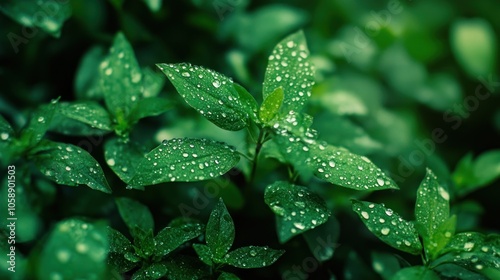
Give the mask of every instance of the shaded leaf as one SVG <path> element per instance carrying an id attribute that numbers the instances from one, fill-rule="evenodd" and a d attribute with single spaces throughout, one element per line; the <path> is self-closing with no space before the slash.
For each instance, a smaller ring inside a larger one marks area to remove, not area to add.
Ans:
<path id="1" fill-rule="evenodd" d="M 193 248 L 197 254 L 200 260 L 209 266 L 211 266 L 213 265 L 212 258 L 213 260 L 213 256 L 212 252 L 208 246 L 203 244 L 193 244 Z"/>
<path id="2" fill-rule="evenodd" d="M 99 65 L 105 57 L 105 49 L 100 46 L 94 46 L 85 53 L 81 59 L 76 72 L 74 86 L 74 91 L 77 99 L 81 100 L 92 99 L 99 100 L 103 98 L 103 94 L 99 82 L 100 77 L 99 70 Z"/>
<path id="3" fill-rule="evenodd" d="M 20 140 L 22 144 L 26 147 L 32 147 L 39 143 L 42 139 L 47 131 L 50 127 L 53 118 L 57 109 L 57 100 L 53 100 L 51 103 L 43 105 L 33 112 L 26 126 L 21 130 L 20 135 Z"/>
<path id="4" fill-rule="evenodd" d="M 112 138 L 105 143 L 104 148 L 104 157 L 108 166 L 110 167 L 119 178 L 125 182 L 127 182 L 132 179 L 136 171 L 136 167 L 139 163 L 144 157 L 145 152 L 142 146 L 132 141 L 125 142 L 122 138 Z"/>
<path id="5" fill-rule="evenodd" d="M 413 266 L 415 267 L 411 267 L 405 268 L 397 272 L 391 279 L 392 280 L 439 280 L 440 278 L 436 273 L 423 266 Z"/>
<path id="6" fill-rule="evenodd" d="M 63 116 L 80 122 L 88 125 L 93 128 L 108 131 L 112 131 L 112 124 L 107 110 L 98 103 L 94 101 L 78 101 L 74 102 L 63 102 L 59 103 L 57 113 Z"/>
<path id="7" fill-rule="evenodd" d="M 143 98 L 157 97 L 163 87 L 165 83 L 165 80 L 163 75 L 161 74 L 156 72 L 149 68 L 144 68 L 142 72 L 143 74 L 142 79 L 143 85 L 142 94 Z"/>
<path id="8" fill-rule="evenodd" d="M 135 279 L 140 280 L 159 279 L 163 277 L 167 272 L 167 267 L 165 264 L 161 263 L 151 263 L 151 264 L 144 266 L 133 274 L 132 279 L 137 280 Z"/>
<path id="9" fill-rule="evenodd" d="M 327 221 L 327 222 L 315 228 L 304 233 L 303 236 L 311 252 L 317 260 L 323 262 L 328 260 L 332 258 L 337 247 L 339 246 L 338 241 L 340 233 L 340 227 L 339 223 L 336 218 L 332 214 Z"/>
<path id="10" fill-rule="evenodd" d="M 107 234 L 109 242 L 109 247 L 107 263 L 120 273 L 126 272 L 134 268 L 137 264 L 125 258 L 125 254 L 134 254 L 134 249 L 130 241 L 122 234 L 118 231 L 108 226 L 107 230 Z"/>
<path id="11" fill-rule="evenodd" d="M 232 273 L 226 272 L 222 272 L 217 279 L 218 280 L 239 280 L 240 278 L 234 274 Z"/>
<path id="12" fill-rule="evenodd" d="M 249 113 L 249 118 L 255 122 L 256 122 L 258 118 L 257 117 L 258 105 L 254 97 L 243 87 L 237 83 L 233 83 L 233 86 L 237 92 L 241 101 L 243 106 L 247 109 L 244 110 Z"/>
<path id="13" fill-rule="evenodd" d="M 210 273 L 208 268 L 205 264 L 198 260 L 189 256 L 178 255 L 174 258 L 170 258 L 163 262 L 167 270 L 166 276 L 167 274 L 168 279 L 175 280 L 184 280 L 191 279 L 195 280 L 200 279 L 205 279 L 209 278 Z"/>
<path id="14" fill-rule="evenodd" d="M 155 256 L 164 256 L 168 254 L 186 242 L 201 235 L 203 232 L 203 226 L 198 223 L 192 223 L 176 226 L 170 225 L 161 230 L 155 237 L 156 249 Z"/>
<path id="15" fill-rule="evenodd" d="M 215 258 L 222 258 L 229 250 L 233 243 L 235 235 L 235 230 L 233 221 L 222 199 L 220 199 L 216 206 L 211 213 L 208 222 L 206 226 L 206 242 Z"/>
<path id="16" fill-rule="evenodd" d="M 280 256 L 284 254 L 285 250 L 277 250 L 266 247 L 253 246 L 249 246 L 236 249 L 226 254 L 223 259 L 221 259 L 222 262 L 238 268 L 258 268 L 268 266 L 274 263 Z"/>
<path id="17" fill-rule="evenodd" d="M 400 264 L 398 258 L 391 254 L 378 252 L 372 252 L 371 254 L 372 262 L 372 266 L 373 270 L 379 274 L 383 279 L 389 280 L 393 276 L 401 269 Z"/>
<path id="18" fill-rule="evenodd" d="M 422 248 L 417 231 L 413 223 L 403 219 L 395 212 L 381 204 L 352 200 L 353 211 L 357 213 L 367 228 L 381 240 L 391 246 L 399 250 L 407 252 L 416 255 L 421 253 Z"/>
<path id="19" fill-rule="evenodd" d="M 169 110 L 172 106 L 172 102 L 168 99 L 157 97 L 152 97 L 148 98 L 140 99 L 132 110 L 129 119 L 129 124 L 135 124 L 139 120 L 146 117 L 156 116 L 161 114 Z"/>
<path id="20" fill-rule="evenodd" d="M 116 204 L 120 215 L 134 237 L 134 238 L 138 237 L 134 233 L 135 228 L 139 228 L 144 231 L 153 231 L 154 227 L 154 221 L 151 213 L 148 208 L 144 205 L 135 200 L 128 198 L 124 197 L 120 197 L 115 199 Z"/>

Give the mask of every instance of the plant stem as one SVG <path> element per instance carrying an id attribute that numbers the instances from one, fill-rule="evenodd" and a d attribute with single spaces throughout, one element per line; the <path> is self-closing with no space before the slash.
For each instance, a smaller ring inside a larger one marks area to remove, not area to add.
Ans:
<path id="1" fill-rule="evenodd" d="M 255 178 L 255 173 L 256 173 L 258 157 L 263 145 L 264 141 L 263 141 L 266 135 L 265 136 L 266 133 L 262 130 L 260 130 L 256 145 L 254 157 L 252 163 L 252 167 L 250 176 L 250 180 L 249 185 L 253 185 L 252 184 Z"/>

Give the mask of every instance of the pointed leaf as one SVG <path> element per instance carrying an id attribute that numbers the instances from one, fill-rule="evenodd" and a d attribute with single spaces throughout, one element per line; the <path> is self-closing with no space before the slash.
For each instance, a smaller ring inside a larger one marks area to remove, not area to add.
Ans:
<path id="1" fill-rule="evenodd" d="M 138 264 L 132 262 L 125 258 L 125 254 L 134 254 L 134 249 L 130 241 L 122 234 L 118 231 L 108 226 L 107 232 L 109 243 L 108 260 L 108 264 L 112 266 L 116 270 L 121 273 L 127 272 L 133 268 Z"/>
<path id="2" fill-rule="evenodd" d="M 209 266 L 211 266 L 213 265 L 212 258 L 213 260 L 213 256 L 212 252 L 208 246 L 203 244 L 193 244 L 193 248 L 197 254 L 200 260 Z"/>
<path id="3" fill-rule="evenodd" d="M 142 147 L 137 143 L 130 141 L 125 142 L 122 138 L 112 138 L 105 143 L 104 148 L 104 156 L 107 164 L 122 181 L 127 182 L 132 179 L 136 171 L 136 167 L 139 163 L 144 157 L 145 152 Z"/>
<path id="4" fill-rule="evenodd" d="M 241 101 L 243 106 L 245 107 L 245 111 L 249 114 L 250 119 L 256 122 L 258 118 L 257 117 L 258 105 L 255 99 L 245 88 L 238 84 L 237 83 L 233 83 L 234 88 L 237 92 Z"/>
<path id="5" fill-rule="evenodd" d="M 295 185 L 282 181 L 278 181 L 266 188 L 264 198 L 266 203 L 276 215 L 277 227 L 277 231 L 280 242 L 284 243 L 294 236 L 316 227 L 326 222 L 330 214 L 324 200 L 304 187 Z"/>
<path id="6" fill-rule="evenodd" d="M 457 217 L 454 215 L 439 225 L 439 226 L 431 237 L 427 240 L 424 239 L 424 248 L 429 248 L 428 256 L 429 260 L 434 260 L 441 251 L 449 242 L 454 235 L 455 234 Z"/>
<path id="7" fill-rule="evenodd" d="M 57 114 L 62 116 L 62 117 L 71 119 L 89 125 L 90 127 L 106 131 L 112 131 L 112 124 L 108 113 L 106 109 L 102 107 L 99 103 L 92 101 L 78 101 L 76 102 L 61 102 L 58 107 Z"/>
<path id="8" fill-rule="evenodd" d="M 21 143 L 26 147 L 32 147 L 41 141 L 45 134 L 49 128 L 58 106 L 57 100 L 53 100 L 51 103 L 42 105 L 32 114 L 28 123 L 22 130 L 20 134 Z"/>
<path id="9" fill-rule="evenodd" d="M 184 182 L 199 181 L 216 177 L 223 174 L 228 171 L 237 164 L 239 160 L 239 156 L 233 148 L 221 142 L 213 141 L 206 139 L 193 139 L 186 138 L 182 139 L 176 139 L 166 140 L 161 144 L 146 155 L 142 160 L 136 170 L 135 176 L 130 180 L 129 185 L 134 186 L 140 186 L 151 185 L 166 182 L 180 181 Z"/>
<path id="10" fill-rule="evenodd" d="M 142 259 L 148 259 L 154 255 L 156 246 L 153 234 L 153 230 L 149 228 L 145 230 L 138 226 L 135 226 L 129 230 L 134 239 L 133 243 L 136 250 L 135 255 Z"/>
<path id="11" fill-rule="evenodd" d="M 277 250 L 266 247 L 254 246 L 249 246 L 236 249 L 226 254 L 222 260 L 224 264 L 225 263 L 235 267 L 248 269 L 251 268 L 258 268 L 268 266 L 274 263 L 280 256 L 284 254 L 285 250 Z"/>
<path id="12" fill-rule="evenodd" d="M 120 119 L 129 115 L 141 95 L 141 88 L 142 72 L 135 57 L 132 47 L 125 37 L 122 33 L 118 33 L 115 37 L 111 48 L 108 55 L 99 66 L 101 78 L 100 82 L 102 90 L 104 94 L 105 103 L 111 114 L 118 118 L 118 123 L 120 123 Z"/>
<path id="13" fill-rule="evenodd" d="M 157 65 L 165 74 L 185 101 L 192 107 L 209 120 L 223 129 L 236 131 L 248 126 L 248 121 L 252 113 L 248 111 L 247 101 L 242 101 L 239 93 L 235 88 L 232 80 L 225 76 L 212 70 L 188 64 L 183 63 L 179 64 L 159 64 Z"/>
<path id="14" fill-rule="evenodd" d="M 139 100 L 133 109 L 130 115 L 129 124 L 135 124 L 139 120 L 146 117 L 156 116 L 161 114 L 165 112 L 171 108 L 173 104 L 170 100 L 164 98 L 156 97 L 149 97 L 151 98 L 146 98 Z"/>
<path id="15" fill-rule="evenodd" d="M 439 280 L 440 278 L 436 273 L 429 269 L 423 266 L 415 266 L 411 267 L 405 268 L 397 272 L 391 279 L 392 280 Z"/>
<path id="16" fill-rule="evenodd" d="M 201 235 L 203 232 L 203 225 L 196 223 L 186 224 L 178 226 L 169 226 L 163 229 L 159 232 L 155 238 L 156 248 L 155 255 L 160 257 L 164 256 L 168 254 L 186 242 Z"/>
<path id="17" fill-rule="evenodd" d="M 47 141 L 43 141 L 33 150 L 31 155 L 37 168 L 46 176 L 57 183 L 70 186 L 86 185 L 91 188 L 97 190 L 107 193 L 111 193 L 111 190 L 104 175 L 103 171 L 97 161 L 86 151 L 81 148 L 71 144 L 66 144 Z"/>
<path id="18" fill-rule="evenodd" d="M 421 253 L 422 248 L 417 231 L 413 223 L 403 219 L 391 209 L 379 204 L 361 201 L 357 201 L 353 200 L 353 211 L 357 213 L 367 228 L 381 240 L 391 246 L 399 250 L 407 252 L 416 255 Z"/>
<path id="19" fill-rule="evenodd" d="M 265 75 L 263 87 L 263 97 L 264 101 L 276 88 L 282 87 L 285 95 L 283 105 L 281 111 L 285 113 L 292 111 L 301 112 L 311 94 L 311 89 L 314 83 L 314 70 L 309 55 L 309 51 L 306 44 L 306 40 L 303 32 L 299 31 L 287 37 L 277 44 L 269 58 L 269 60 Z"/>
<path id="20" fill-rule="evenodd" d="M 99 83 L 100 76 L 99 73 L 99 64 L 102 62 L 106 55 L 106 50 L 101 46 L 94 46 L 87 50 L 81 59 L 77 68 L 75 77 L 74 88 L 76 99 L 81 100 L 100 100 L 104 97 Z"/>
<path id="21" fill-rule="evenodd" d="M 148 208 L 144 205 L 135 200 L 128 198 L 124 197 L 120 197 L 115 199 L 116 204 L 121 217 L 130 230 L 135 239 L 133 230 L 138 227 L 145 231 L 154 230 L 154 221 L 151 213 Z"/>
<path id="22" fill-rule="evenodd" d="M 282 87 L 278 87 L 270 94 L 269 94 L 263 102 L 260 108 L 259 113 L 259 118 L 263 123 L 267 123 L 269 122 L 278 114 L 281 107 L 283 103 L 284 97 L 283 89 Z"/>
<path id="23" fill-rule="evenodd" d="M 215 258 L 222 258 L 229 250 L 233 243 L 235 235 L 235 230 L 233 221 L 222 199 L 220 199 L 216 206 L 212 211 L 206 227 L 206 242 Z"/>

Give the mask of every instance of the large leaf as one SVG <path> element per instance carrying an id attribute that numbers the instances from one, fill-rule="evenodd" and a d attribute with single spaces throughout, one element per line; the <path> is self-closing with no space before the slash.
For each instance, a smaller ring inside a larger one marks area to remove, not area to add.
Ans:
<path id="1" fill-rule="evenodd" d="M 403 219 L 396 213 L 382 205 L 368 202 L 352 200 L 353 210 L 358 214 L 362 221 L 372 233 L 376 235 L 378 238 L 394 248 L 416 255 L 421 253 L 422 248 L 417 231 L 413 223 Z"/>
<path id="2" fill-rule="evenodd" d="M 45 279 L 49 276 L 59 279 L 103 279 L 107 270 L 106 259 L 106 253 L 108 250 L 108 242 L 106 228 L 103 224 L 95 224 L 89 223 L 76 219 L 68 219 L 58 223 L 43 244 L 44 245 L 39 258 L 37 275 L 39 279 Z"/>
<path id="3" fill-rule="evenodd" d="M 233 221 L 222 199 L 220 199 L 216 206 L 212 211 L 206 227 L 206 242 L 215 258 L 221 259 L 229 250 L 233 243 L 235 235 L 235 230 Z"/>
<path id="4" fill-rule="evenodd" d="M 216 177 L 225 173 L 238 163 L 240 157 L 233 148 L 223 143 L 204 139 L 185 139 L 176 139 L 166 140 L 161 144 L 146 155 L 142 160 L 136 169 L 136 173 L 129 183 L 132 187 L 156 184 L 164 182 L 182 181 L 183 182 L 198 181 Z"/>
<path id="5" fill-rule="evenodd" d="M 155 255 L 162 257 L 168 254 L 177 248 L 184 243 L 202 234 L 203 226 L 198 223 L 187 223 L 189 224 L 177 225 L 170 225 L 166 227 L 159 232 L 155 238 L 156 246 L 156 251 Z"/>
<path id="6" fill-rule="evenodd" d="M 284 243 L 294 236 L 316 227 L 326 222 L 330 214 L 324 200 L 304 187 L 294 185 L 283 181 L 279 181 L 267 187 L 265 192 L 264 197 L 266 203 L 276 215 L 277 231 L 280 242 Z"/>
<path id="7" fill-rule="evenodd" d="M 134 232 L 137 227 L 146 232 L 154 230 L 154 221 L 151 213 L 148 208 L 144 205 L 132 199 L 124 197 L 120 197 L 115 199 L 120 215 L 130 230 L 135 239 L 138 235 Z"/>
<path id="8" fill-rule="evenodd" d="M 46 176 L 57 183 L 70 186 L 77 186 L 81 184 L 87 185 L 91 188 L 111 194 L 111 190 L 104 175 L 103 171 L 97 161 L 85 150 L 77 146 L 70 144 L 57 143 L 49 141 L 43 141 L 33 150 L 31 155 L 38 169 Z"/>
<path id="9" fill-rule="evenodd" d="M 287 37 L 277 44 L 269 58 L 268 64 L 265 75 L 263 87 L 263 97 L 264 101 L 276 88 L 282 87 L 284 92 L 284 99 L 281 111 L 286 114 L 290 111 L 294 111 L 301 112 L 311 94 L 311 90 L 314 83 L 314 70 L 309 55 L 309 51 L 306 44 L 306 40 L 303 32 L 299 31 Z"/>
<path id="10" fill-rule="evenodd" d="M 246 101 L 242 100 L 231 79 L 215 71 L 198 66 L 182 63 L 180 64 L 159 64 L 157 65 L 166 75 L 179 93 L 188 104 L 209 120 L 221 128 L 229 130 L 239 130 L 247 126 L 249 118 L 254 113 L 248 106 Z"/>
<path id="11" fill-rule="evenodd" d="M 280 256 L 284 254 L 285 250 L 277 250 L 266 247 L 253 246 L 249 246 L 236 249 L 232 251 L 225 255 L 223 259 L 224 263 L 228 264 L 235 267 L 242 268 L 258 268 L 268 266 L 274 263 Z"/>

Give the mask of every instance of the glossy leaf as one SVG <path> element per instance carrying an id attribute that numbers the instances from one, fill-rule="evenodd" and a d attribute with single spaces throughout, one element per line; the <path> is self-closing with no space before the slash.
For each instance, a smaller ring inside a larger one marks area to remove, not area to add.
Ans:
<path id="1" fill-rule="evenodd" d="M 154 221 L 151 213 L 147 207 L 135 200 L 128 198 L 124 197 L 120 197 L 115 199 L 116 204 L 121 217 L 130 230 L 135 239 L 137 237 L 134 231 L 137 227 L 146 232 L 154 229 Z"/>
<path id="2" fill-rule="evenodd" d="M 266 247 L 253 246 L 249 246 L 236 249 L 226 254 L 222 261 L 225 263 L 235 267 L 242 268 L 258 268 L 268 266 L 274 263 L 280 256 L 284 254 L 285 250 L 277 250 Z"/>
<path id="3" fill-rule="evenodd" d="M 245 88 L 240 85 L 236 83 L 233 83 L 233 85 L 238 94 L 243 106 L 245 107 L 245 111 L 249 113 L 250 115 L 249 114 L 250 119 L 256 122 L 257 120 L 258 105 L 255 99 Z"/>
<path id="4" fill-rule="evenodd" d="M 137 264 L 125 258 L 125 254 L 134 254 L 134 249 L 131 243 L 123 234 L 116 230 L 112 228 L 108 227 L 107 232 L 109 243 L 108 260 L 108 264 L 112 266 L 116 270 L 121 273 L 127 272 L 136 266 Z"/>
<path id="5" fill-rule="evenodd" d="M 259 111 L 259 118 L 263 123 L 267 123 L 269 122 L 278 114 L 281 107 L 284 99 L 283 88 L 281 87 L 275 89 L 272 93 L 268 95 L 262 104 Z"/>
<path id="6" fill-rule="evenodd" d="M 202 244 L 193 244 L 193 248 L 197 254 L 200 260 L 209 266 L 212 266 L 213 264 L 213 260 L 212 262 L 213 256 L 212 251 L 209 249 L 211 248 L 206 245 Z"/>
<path id="7" fill-rule="evenodd" d="M 98 103 L 94 101 L 79 101 L 75 102 L 61 102 L 58 107 L 57 113 L 63 116 L 80 122 L 88 125 L 93 128 L 108 131 L 112 131 L 112 124 L 107 110 Z"/>
<path id="8" fill-rule="evenodd" d="M 132 110 L 129 119 L 129 124 L 135 124 L 139 120 L 146 117 L 156 116 L 161 114 L 169 110 L 172 106 L 172 102 L 168 99 L 157 97 L 149 97 L 151 98 L 146 98 L 139 100 Z"/>
<path id="9" fill-rule="evenodd" d="M 136 143 L 132 141 L 125 142 L 122 138 L 112 138 L 105 143 L 104 148 L 104 157 L 108 166 L 110 167 L 119 178 L 125 182 L 127 182 L 132 179 L 136 171 L 136 167 L 139 163 L 144 157 L 145 151 L 143 151 L 143 147 Z"/>
<path id="10" fill-rule="evenodd" d="M 106 253 L 108 249 L 108 240 L 105 226 L 101 224 L 95 224 L 89 223 L 76 219 L 68 219 L 58 223 L 51 232 L 46 241 L 41 252 L 37 274 L 39 279 L 43 279 L 50 275 L 59 279 L 100 279 L 104 278 L 107 268 L 106 261 Z"/>
<path id="11" fill-rule="evenodd" d="M 186 242 L 201 235 L 203 232 L 203 226 L 198 223 L 190 223 L 182 225 L 176 226 L 171 225 L 164 228 L 156 235 L 155 239 L 156 247 L 156 251 L 155 255 L 160 257 L 168 254 Z"/>
<path id="12" fill-rule="evenodd" d="M 399 250 L 407 252 L 416 255 L 421 253 L 422 248 L 417 231 L 413 223 L 403 219 L 396 213 L 382 205 L 368 202 L 353 200 L 353 211 L 357 213 L 367 228 L 381 240 L 391 246 Z"/>
<path id="13" fill-rule="evenodd" d="M 285 243 L 292 237 L 314 228 L 326 222 L 330 214 L 324 200 L 304 187 L 294 185 L 283 181 L 279 181 L 267 187 L 265 192 L 264 197 L 266 203 L 276 215 L 277 231 L 280 242 Z"/>
<path id="14" fill-rule="evenodd" d="M 159 279 L 163 277 L 167 272 L 167 268 L 165 264 L 161 263 L 152 263 L 144 266 L 133 274 L 132 279 L 137 280 L 144 280 Z"/>
<path id="15" fill-rule="evenodd" d="M 143 229 L 138 226 L 134 226 L 130 231 L 134 239 L 134 245 L 136 249 L 135 255 L 142 259 L 147 259 L 151 258 L 154 254 L 156 250 L 156 246 L 154 238 L 152 229 Z"/>
<path id="16" fill-rule="evenodd" d="M 309 55 L 309 51 L 306 44 L 306 40 L 303 32 L 300 31 L 290 35 L 277 44 L 269 58 L 268 64 L 265 75 L 263 87 L 263 97 L 264 101 L 276 88 L 282 87 L 284 92 L 284 99 L 281 111 L 286 114 L 290 111 L 294 111 L 301 112 L 311 94 L 311 90 L 314 83 L 314 70 Z"/>
<path id="17" fill-rule="evenodd" d="M 128 115 L 141 96 L 141 88 L 142 72 L 135 57 L 132 47 L 125 37 L 122 33 L 118 33 L 115 37 L 111 48 L 107 57 L 102 62 L 99 67 L 100 74 L 101 78 L 100 82 L 101 88 L 103 92 L 106 105 L 112 115 L 116 118 L 119 125 L 123 120 Z"/>
<path id="18" fill-rule="evenodd" d="M 193 139 L 185 138 L 183 139 L 176 139 L 166 140 L 161 144 L 146 155 L 138 165 L 135 176 L 130 180 L 129 185 L 134 187 L 139 186 L 151 185 L 166 182 L 180 181 L 182 182 L 199 181 L 216 177 L 221 175 L 228 171 L 237 164 L 239 160 L 239 156 L 233 148 L 221 142 L 212 141 L 207 139 Z"/>
<path id="19" fill-rule="evenodd" d="M 425 267 L 421 266 L 415 266 L 411 267 L 405 268 L 397 272 L 391 279 L 392 280 L 424 280 L 422 279 L 429 280 L 439 280 L 440 278 L 436 273 L 429 269 Z"/>
<path id="20" fill-rule="evenodd" d="M 111 190 L 104 175 L 103 171 L 97 161 L 86 151 L 79 147 L 69 144 L 57 143 L 49 141 L 44 141 L 39 144 L 33 152 L 31 156 L 40 172 L 50 179 L 59 184 L 71 186 L 86 185 L 91 188 L 97 190 L 107 193 L 111 193 Z"/>
<path id="21" fill-rule="evenodd" d="M 204 265 L 201 261 L 189 256 L 178 255 L 173 258 L 170 258 L 163 262 L 167 270 L 166 276 L 167 274 L 168 279 L 174 280 L 197 279 L 208 279 L 210 274 L 208 267 Z"/>
<path id="22" fill-rule="evenodd" d="M 235 235 L 235 230 L 233 221 L 222 199 L 220 199 L 215 208 L 211 213 L 208 222 L 206 226 L 206 242 L 215 258 L 222 258 L 229 250 L 233 243 Z"/>
<path id="23" fill-rule="evenodd" d="M 179 64 L 159 64 L 157 65 L 166 75 L 179 93 L 188 104 L 213 123 L 222 128 L 228 130 L 239 130 L 247 126 L 249 117 L 254 113 L 247 106 L 247 102 L 240 99 L 240 95 L 234 87 L 233 81 L 229 78 L 212 70 L 188 64 L 183 63 Z"/>
<path id="24" fill-rule="evenodd" d="M 423 241 L 424 247 L 428 253 L 428 258 L 433 261 L 441 251 L 449 242 L 453 237 L 455 233 L 456 227 L 457 218 L 454 214 L 438 226 L 434 233 L 430 238 L 426 239 L 424 237 Z"/>
<path id="25" fill-rule="evenodd" d="M 0 6 L 0 10 L 5 14 L 22 25 L 29 27 L 40 28 L 55 37 L 59 37 L 62 30 L 63 24 L 71 15 L 71 6 L 69 2 L 65 1 L 41 1 L 31 0 L 29 1 L 6 1 Z"/>
<path id="26" fill-rule="evenodd" d="M 50 127 L 53 118 L 57 109 L 57 100 L 53 100 L 51 103 L 40 106 L 31 116 L 29 121 L 27 125 L 22 129 L 20 137 L 22 145 L 26 147 L 32 147 L 39 143 L 42 139 L 47 131 Z"/>

